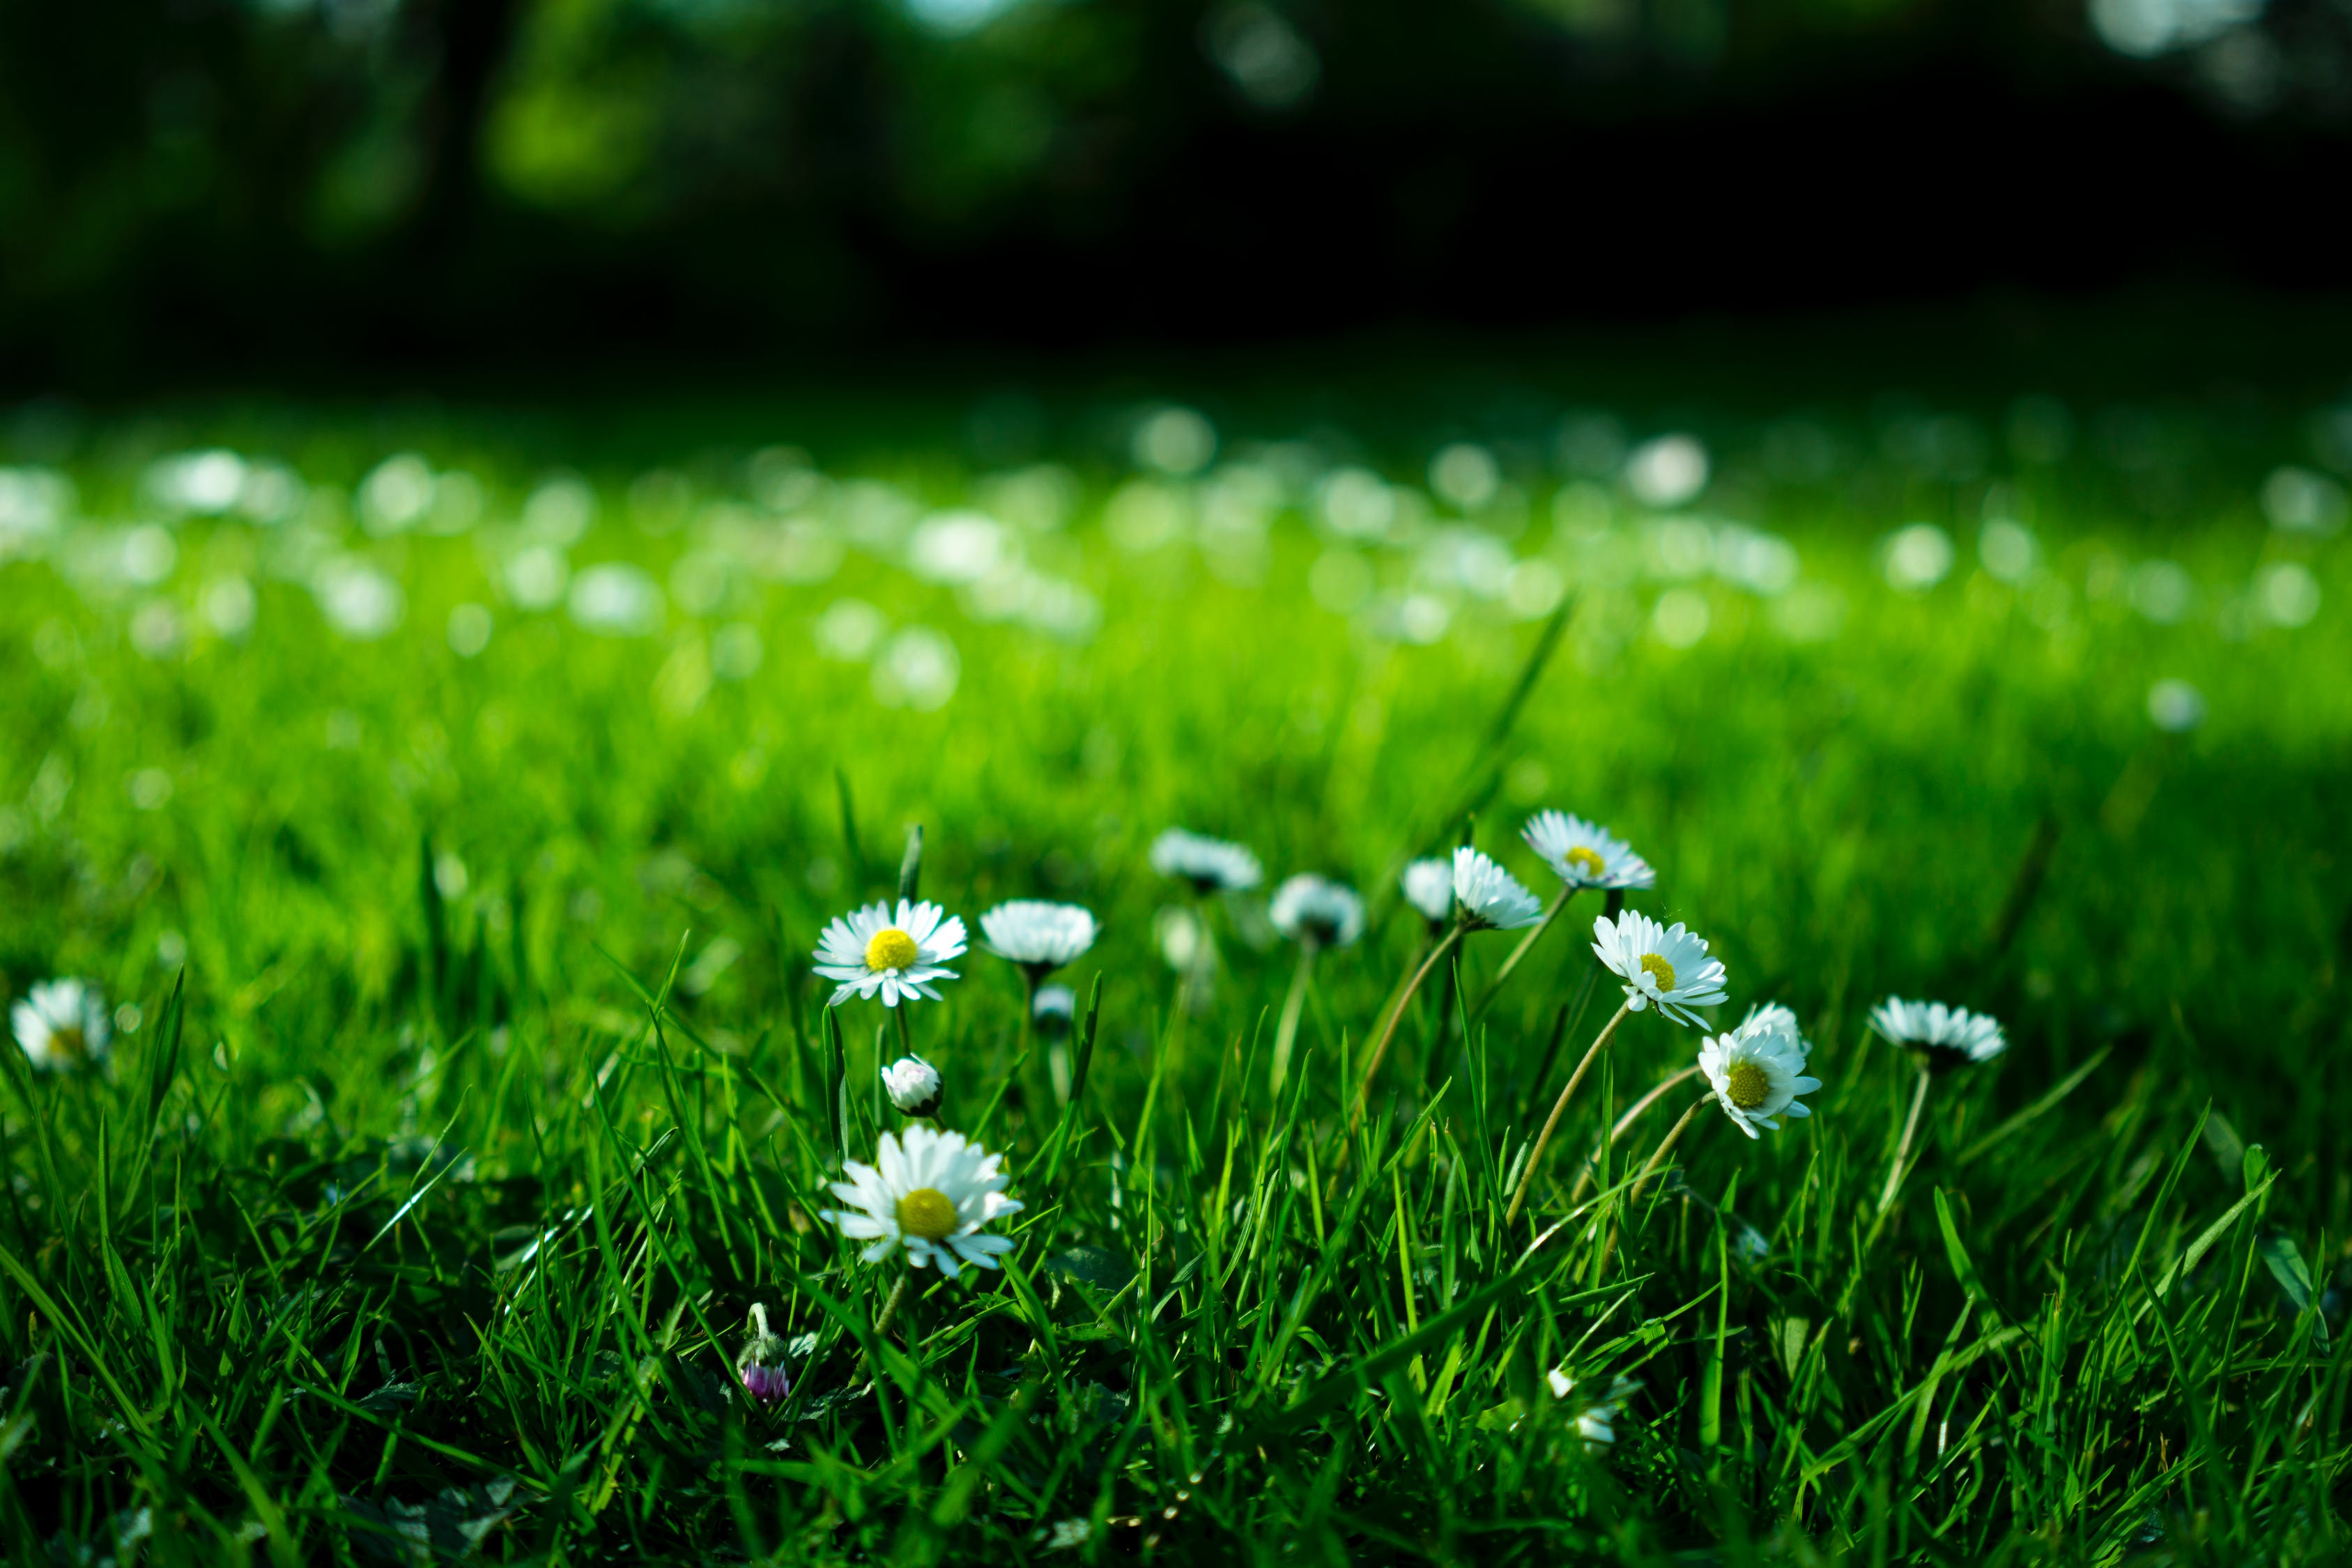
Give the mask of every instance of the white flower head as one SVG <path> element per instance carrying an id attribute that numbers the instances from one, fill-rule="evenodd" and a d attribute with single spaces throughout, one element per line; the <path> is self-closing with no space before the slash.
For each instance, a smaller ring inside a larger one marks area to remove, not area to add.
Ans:
<path id="1" fill-rule="evenodd" d="M 918 1056 L 909 1054 L 880 1069 L 885 1089 L 895 1109 L 906 1116 L 929 1117 L 936 1115 L 941 1102 L 943 1089 L 941 1076 L 935 1067 Z"/>
<path id="2" fill-rule="evenodd" d="M 1474 848 L 1466 846 L 1455 849 L 1452 861 L 1453 890 L 1457 917 L 1470 929 L 1517 929 L 1534 924 L 1543 914 L 1539 900 L 1498 864 Z"/>
<path id="3" fill-rule="evenodd" d="M 16 1039 L 36 1068 L 52 1071 L 68 1071 L 105 1062 L 110 1049 L 111 1026 L 102 995 L 94 984 L 71 977 L 37 983 L 12 1008 L 11 1020 Z"/>
<path id="4" fill-rule="evenodd" d="M 1628 1006 L 1635 1012 L 1653 1007 L 1673 1021 L 1697 1027 L 1703 1023 L 1691 1009 L 1719 1005 L 1727 999 L 1725 967 L 1708 954 L 1708 943 L 1678 922 L 1668 928 L 1637 911 L 1627 911 L 1613 919 L 1605 915 L 1595 918 L 1593 950 L 1604 965 L 1620 977 Z"/>
<path id="5" fill-rule="evenodd" d="M 832 1191 L 849 1206 L 820 1215 L 851 1239 L 871 1241 L 862 1253 L 864 1262 L 878 1262 L 903 1247 L 912 1267 L 937 1266 L 947 1278 L 955 1278 L 964 1264 L 993 1269 L 997 1257 L 1013 1249 L 1011 1239 L 984 1232 L 989 1222 L 1021 1210 L 1024 1205 L 1003 1194 L 1010 1176 L 1002 1170 L 1002 1154 L 991 1154 L 959 1133 L 939 1131 L 919 1122 L 880 1139 L 876 1165 L 847 1162 L 848 1181 L 832 1184 Z"/>
<path id="6" fill-rule="evenodd" d="M 1200 894 L 1238 891 L 1257 886 L 1264 877 L 1257 857 L 1244 846 L 1172 827 L 1160 834 L 1150 847 L 1150 864 L 1160 874 L 1190 882 Z"/>
<path id="7" fill-rule="evenodd" d="M 2008 1047 L 2003 1027 L 1992 1017 L 1937 1002 L 1917 1002 L 1889 996 L 1873 1010 L 1870 1022 L 1890 1043 L 1924 1049 L 1932 1062 L 1947 1067 L 1984 1062 L 2002 1054 Z"/>
<path id="8" fill-rule="evenodd" d="M 1522 831 L 1525 840 L 1570 889 L 1600 888 L 1612 889 L 1648 889 L 1655 886 L 1655 871 L 1623 841 L 1598 825 L 1556 810 L 1546 810 L 1530 818 Z"/>
<path id="9" fill-rule="evenodd" d="M 1600 1454 L 1615 1443 L 1613 1423 L 1627 1400 L 1641 1387 L 1638 1383 L 1620 1377 L 1612 1380 L 1605 1393 L 1596 1397 L 1591 1386 L 1570 1376 L 1563 1368 L 1553 1368 L 1547 1375 L 1547 1382 L 1555 1398 L 1571 1404 L 1578 1430 L 1588 1454 Z"/>
<path id="10" fill-rule="evenodd" d="M 1808 1117 L 1811 1110 L 1794 1098 L 1821 1089 L 1821 1081 L 1804 1074 L 1808 1050 L 1787 1009 L 1774 1005 L 1756 1010 L 1736 1029 L 1702 1045 L 1698 1063 L 1723 1110 L 1752 1139 L 1759 1137 L 1758 1129 L 1779 1131 L 1782 1117 Z"/>
<path id="11" fill-rule="evenodd" d="M 1033 900 L 1017 900 L 1000 904 L 981 916 L 980 924 L 986 945 L 994 955 L 1021 966 L 1036 978 L 1071 963 L 1091 948 L 1099 930 L 1094 914 L 1081 906 Z"/>
<path id="12" fill-rule="evenodd" d="M 1362 899 L 1352 889 L 1334 880 L 1309 873 L 1290 877 L 1276 889 L 1270 904 L 1269 918 L 1275 928 L 1289 940 L 1313 942 L 1319 946 L 1349 945 L 1360 938 L 1365 927 L 1365 906 Z"/>
<path id="13" fill-rule="evenodd" d="M 1433 926 L 1442 926 L 1451 921 L 1454 906 L 1453 869 L 1450 861 L 1441 857 L 1412 860 L 1404 868 L 1400 879 L 1404 898 Z"/>
<path id="14" fill-rule="evenodd" d="M 930 982 L 959 977 L 942 965 L 965 952 L 965 927 L 960 917 L 946 916 L 940 905 L 899 900 L 894 912 L 888 901 L 877 901 L 832 921 L 820 940 L 814 968 L 818 974 L 839 983 L 829 1005 L 836 1005 L 852 996 L 872 997 L 878 993 L 886 1005 L 896 1006 L 903 997 L 941 998 Z"/>
<path id="15" fill-rule="evenodd" d="M 1074 1026 L 1076 999 L 1075 992 L 1067 985 L 1047 984 L 1038 988 L 1033 1003 L 1033 1018 L 1040 1032 L 1050 1037 L 1066 1035 Z"/>

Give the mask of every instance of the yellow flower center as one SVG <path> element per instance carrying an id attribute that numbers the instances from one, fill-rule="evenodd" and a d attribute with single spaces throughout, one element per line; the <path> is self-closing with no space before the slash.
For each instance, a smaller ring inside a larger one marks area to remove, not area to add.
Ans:
<path id="1" fill-rule="evenodd" d="M 76 1024 L 52 1028 L 49 1044 L 51 1051 L 60 1058 L 79 1062 L 88 1056 L 88 1045 L 84 1029 Z"/>
<path id="2" fill-rule="evenodd" d="M 1727 1093 L 1734 1106 L 1743 1110 L 1752 1110 L 1764 1104 L 1769 1096 L 1770 1085 L 1766 1070 L 1753 1061 L 1735 1062 L 1727 1072 Z"/>
<path id="3" fill-rule="evenodd" d="M 1660 955 L 1649 952 L 1640 959 L 1640 968 L 1654 978 L 1660 991 L 1672 991 L 1676 984 L 1676 974 L 1673 965 Z"/>
<path id="4" fill-rule="evenodd" d="M 909 1192 L 898 1201 L 897 1216 L 901 1232 L 935 1243 L 941 1242 L 958 1228 L 960 1221 L 955 1205 L 944 1194 L 931 1188 L 919 1188 Z"/>
<path id="5" fill-rule="evenodd" d="M 869 972 L 903 970 L 914 964 L 919 956 L 919 945 L 907 931 L 892 927 L 877 931 L 870 940 L 866 949 L 865 961 Z"/>
<path id="6" fill-rule="evenodd" d="M 1596 879 L 1601 876 L 1605 868 L 1605 864 L 1601 857 L 1590 847 L 1579 846 L 1569 850 L 1564 857 L 1566 862 L 1586 877 Z"/>

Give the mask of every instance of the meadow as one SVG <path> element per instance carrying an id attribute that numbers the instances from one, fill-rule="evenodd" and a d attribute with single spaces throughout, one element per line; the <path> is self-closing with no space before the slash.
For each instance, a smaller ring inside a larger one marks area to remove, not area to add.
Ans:
<path id="1" fill-rule="evenodd" d="M 20 1562 L 2315 1563 L 2344 1549 L 2344 1309 L 2352 1180 L 2338 1146 L 2352 765 L 2351 411 L 2304 394 L 1853 395 L 1745 410 L 1585 388 L 1578 396 L 1434 392 L 1409 416 L 1170 389 L 938 398 L 898 416 L 852 402 L 519 412 L 489 404 L 205 402 L 103 412 L 26 404 L 0 426 L 0 993 L 78 976 L 103 996 L 71 1048 L 0 1051 L 0 1532 Z M 842 1236 L 832 1184 L 907 1130 L 879 1069 L 911 1048 L 939 1068 L 938 1124 L 1005 1156 L 1001 1268 L 917 1268 Z M 1655 869 L 1655 889 L 1574 892 L 1546 926 L 1465 932 L 1405 991 L 1452 924 L 1401 896 L 1406 863 L 1475 846 L 1549 907 L 1565 889 L 1521 831 L 1547 807 L 1606 824 Z M 1536 1155 L 1554 1100 L 1627 993 L 1594 957 L 1594 919 L 1623 907 L 1703 936 L 1727 978 L 1698 1025 L 1627 1011 Z M 905 892 L 970 928 L 934 998 L 843 1000 L 811 967 L 828 921 Z M 1802 1030 L 1811 1114 L 1752 1137 L 1686 1068 L 1767 1002 Z M 979 917 L 1020 898 L 1083 905 L 1101 931 L 1062 973 L 1073 1016 L 1033 1017 L 1024 971 L 984 950 Z M 1933 1067 L 1871 1026 L 1886 996 L 1940 1000 L 1999 1020 L 2004 1051 Z M 1364 929 L 1303 956 L 1267 900 L 1297 872 L 1358 889 Z M 1155 872 L 1152 846 L 1171 826 L 1246 845 L 1265 877 L 1226 892 Z"/>

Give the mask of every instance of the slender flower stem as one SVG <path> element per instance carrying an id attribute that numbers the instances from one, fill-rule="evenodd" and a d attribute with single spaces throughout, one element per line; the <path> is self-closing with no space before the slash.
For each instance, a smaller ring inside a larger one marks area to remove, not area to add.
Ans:
<path id="1" fill-rule="evenodd" d="M 1277 1028 L 1271 1071 L 1271 1091 L 1278 1097 L 1286 1080 L 1318 948 L 1312 937 L 1303 937 L 1299 943 L 1299 957 Z"/>
<path id="2" fill-rule="evenodd" d="M 1525 1167 L 1506 1216 L 1506 1226 L 1514 1223 L 1523 1205 L 1542 1157 L 1570 1100 L 1596 1058 L 1606 1046 L 1631 1009 L 1631 1000 L 1622 1005 L 1598 1035 L 1562 1089 L 1544 1124 Z"/>
<path id="3" fill-rule="evenodd" d="M 875 1323 L 874 1337 L 878 1345 L 897 1315 L 907 1292 L 913 1270 L 910 1266 L 902 1269 L 891 1292 Z M 860 1374 L 871 1367 L 874 1358 L 871 1350 L 861 1359 Z"/>
<path id="4" fill-rule="evenodd" d="M 1403 1015 L 1419 988 L 1438 962 L 1459 942 L 1468 926 L 1458 921 L 1445 936 L 1434 945 L 1412 976 L 1391 1013 L 1385 1027 L 1370 1056 L 1350 1126 L 1360 1121 L 1367 1106 L 1371 1086 Z"/>
<path id="5" fill-rule="evenodd" d="M 1516 968 L 1538 942 L 1579 889 L 1572 886 L 1563 888 L 1549 906 L 1540 921 L 1528 929 L 1488 984 L 1470 1015 L 1474 1022 L 1484 1015 Z"/>
<path id="6" fill-rule="evenodd" d="M 1702 1069 L 1693 1065 L 1661 1083 L 1637 1101 L 1619 1119 L 1608 1134 L 1606 1147 L 1613 1148 L 1631 1127 L 1649 1109 L 1674 1089 L 1699 1073 Z M 1594 1163 L 1589 1162 L 1585 1170 L 1580 1176 L 1570 1196 L 1571 1206 L 1580 1201 L 1591 1185 L 1594 1178 Z"/>
<path id="7" fill-rule="evenodd" d="M 1626 1201 L 1629 1205 L 1637 1199 L 1651 1175 L 1655 1173 L 1700 1110 L 1709 1103 L 1713 1097 L 1711 1093 L 1696 1100 L 1667 1133 L 1641 1171 L 1627 1195 Z"/>
<path id="8" fill-rule="evenodd" d="M 901 1005 L 889 1009 L 894 1018 L 902 1056 L 910 1056 L 914 1054 L 911 1039 L 911 1027 L 908 1017 L 908 1006 L 902 1001 Z"/>
<path id="9" fill-rule="evenodd" d="M 1924 1065 L 1919 1069 L 1917 1082 L 1898 1146 L 1876 1209 L 1877 1217 L 1883 1218 L 1894 1203 L 1906 1171 L 1906 1166 L 1920 1121 L 1931 1081 L 1929 1070 Z"/>

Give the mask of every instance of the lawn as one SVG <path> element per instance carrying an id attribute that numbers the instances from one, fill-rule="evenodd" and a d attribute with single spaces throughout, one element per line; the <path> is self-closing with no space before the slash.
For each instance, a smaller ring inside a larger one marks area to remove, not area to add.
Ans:
<path id="1" fill-rule="evenodd" d="M 2352 772 L 2350 414 L 2297 392 L 1682 400 L 1632 391 L 1429 390 L 1402 414 L 1339 396 L 1142 390 L 700 406 L 196 402 L 92 413 L 28 404 L 0 429 L 0 993 L 79 976 L 102 995 L 70 1040 L 0 1054 L 0 1530 L 16 1561 L 1803 1562 L 2316 1562 L 2343 1548 L 2347 1380 L 2336 1352 L 2352 1184 L 2337 1146 Z M 913 1268 L 841 1235 L 831 1184 L 908 1129 L 878 1069 L 910 1048 L 940 1069 L 938 1124 L 1005 1156 L 1001 1268 Z M 1604 823 L 1655 869 L 1654 889 L 1576 891 L 1543 926 L 1453 933 L 1399 896 L 1406 862 L 1475 846 L 1549 909 L 1565 889 L 1521 831 L 1545 807 Z M 842 1001 L 810 965 L 829 921 L 907 890 L 962 919 L 970 943 L 930 999 Z M 1721 1002 L 1625 1012 L 1536 1151 L 1560 1090 L 1628 994 L 1592 936 L 1622 907 L 1694 931 L 1726 971 Z M 1811 1112 L 1754 1137 L 1691 1068 L 1761 1003 L 1792 1010 Z M 1084 905 L 1100 936 L 1062 973 L 1076 1016 L 1033 1019 L 1023 969 L 983 950 L 979 916 L 1017 898 Z M 1929 1060 L 1871 1024 L 1884 997 L 1942 1000 L 1998 1020 L 2006 1049 L 1981 1061 Z M 1297 872 L 1361 890 L 1363 932 L 1307 950 L 1277 928 L 1267 895 Z M 1179 826 L 1248 847 L 1264 881 L 1223 892 L 1154 871 L 1154 841 Z"/>

